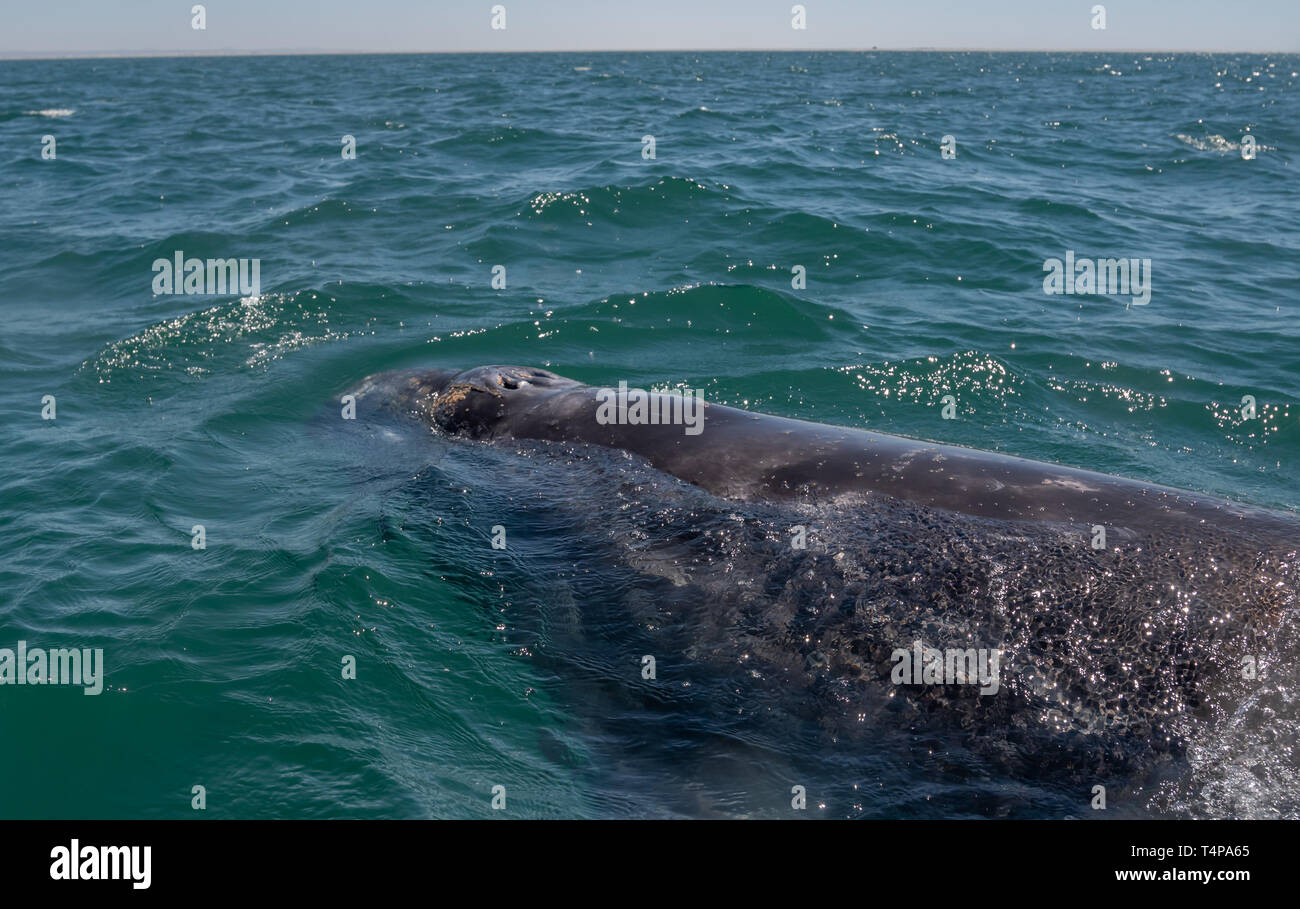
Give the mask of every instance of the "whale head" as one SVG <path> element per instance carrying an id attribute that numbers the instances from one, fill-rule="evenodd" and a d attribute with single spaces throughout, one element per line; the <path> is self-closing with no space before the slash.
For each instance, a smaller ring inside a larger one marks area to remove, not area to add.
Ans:
<path id="1" fill-rule="evenodd" d="M 464 370 L 448 369 L 415 369 L 381 373 L 367 378 L 356 391 L 358 399 L 370 401 L 388 411 L 422 420 L 448 433 L 473 438 L 488 438 L 508 434 L 506 427 L 508 417 L 554 392 L 582 388 L 579 383 L 543 369 L 513 366 L 487 365 Z"/>

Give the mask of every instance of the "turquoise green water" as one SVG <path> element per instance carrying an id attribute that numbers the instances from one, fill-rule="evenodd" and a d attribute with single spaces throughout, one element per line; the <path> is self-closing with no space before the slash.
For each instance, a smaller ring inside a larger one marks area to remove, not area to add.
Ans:
<path id="1" fill-rule="evenodd" d="M 652 697 L 628 693 L 640 653 L 618 623 L 630 601 L 659 594 L 639 573 L 614 566 L 579 518 L 583 491 L 516 460 L 421 439 L 358 440 L 336 430 L 337 397 L 371 372 L 417 365 L 535 364 L 589 383 L 685 384 L 724 404 L 1015 453 L 1293 510 L 1300 499 L 1300 395 L 1295 150 L 1300 143 L 1296 56 L 717 53 L 0 62 L 0 396 L 4 466 L 0 489 L 0 645 L 103 647 L 106 691 L 0 686 L 0 816 L 191 817 L 192 786 L 207 787 L 207 817 L 489 816 L 492 786 L 506 785 L 510 816 L 766 815 L 779 812 L 791 777 L 813 780 L 830 816 L 1068 814 L 1060 795 L 987 780 L 976 798 L 880 749 L 819 764 L 816 733 L 754 731 L 687 690 Z M 1043 294 L 1043 262 L 1066 253 L 1152 259 L 1152 299 Z M 175 254 L 261 259 L 260 295 L 154 296 L 151 263 Z M 505 554 L 488 545 L 493 524 L 512 530 Z M 959 419 L 941 420 L 940 399 L 954 395 Z M 342 135 L 356 136 L 357 159 L 340 157 Z M 1245 133 L 1259 137 L 1255 160 L 1240 155 Z M 41 160 L 42 135 L 56 137 L 57 158 Z M 1242 396 L 1256 397 L 1258 418 L 1242 419 Z M 44 395 L 56 398 L 57 419 L 40 419 Z M 942 136 L 956 137 L 957 158 L 941 158 Z M 507 287 L 492 288 L 492 266 L 506 266 Z M 343 656 L 356 657 L 357 678 L 342 679 Z M 206 550 L 190 547 L 196 524 L 206 528 Z M 794 265 L 806 267 L 807 287 L 791 287 Z"/>

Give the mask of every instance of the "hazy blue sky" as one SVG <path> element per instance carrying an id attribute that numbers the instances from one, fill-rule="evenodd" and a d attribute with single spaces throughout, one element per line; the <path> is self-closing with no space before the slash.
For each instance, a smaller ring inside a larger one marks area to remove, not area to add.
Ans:
<path id="1" fill-rule="evenodd" d="M 191 0 L 0 0 L 0 53 L 193 52 L 296 50 L 417 51 L 765 48 L 902 48 L 913 47 L 1051 49 L 1198 49 L 1300 51 L 1300 0 L 1113 0 L 1105 2 L 1107 27 L 1103 32 L 1091 27 L 1093 0 L 890 0 L 805 0 L 807 30 L 791 29 L 791 0 L 433 0 L 208 0 L 206 31 L 191 29 Z M 507 9 L 507 29 L 491 29 L 491 8 L 498 2 Z"/>

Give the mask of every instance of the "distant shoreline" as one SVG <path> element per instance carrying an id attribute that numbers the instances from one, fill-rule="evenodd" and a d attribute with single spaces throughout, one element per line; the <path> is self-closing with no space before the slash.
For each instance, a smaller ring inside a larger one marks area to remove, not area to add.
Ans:
<path id="1" fill-rule="evenodd" d="M 732 48 L 527 50 L 478 49 L 472 50 L 297 50 L 213 50 L 191 51 L 168 50 L 96 51 L 59 52 L 55 51 L 0 51 L 0 61 L 95 59 L 131 59 L 320 56 L 401 56 L 434 55 L 442 56 L 494 54 L 507 55 L 573 55 L 731 53 L 1007 53 L 1034 54 L 1134 54 L 1189 55 L 1232 54 L 1257 56 L 1278 55 L 1300 55 L 1300 50 L 1180 49 L 1120 48 L 1050 48 L 1042 49 L 970 47 L 823 48 L 778 47 L 774 48 Z"/>

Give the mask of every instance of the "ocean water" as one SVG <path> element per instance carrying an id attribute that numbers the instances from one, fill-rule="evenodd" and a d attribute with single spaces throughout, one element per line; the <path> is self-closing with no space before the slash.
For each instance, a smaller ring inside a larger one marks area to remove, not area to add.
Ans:
<path id="1" fill-rule="evenodd" d="M 665 53 L 136 59 L 0 62 L 0 647 L 102 647 L 107 674 L 98 697 L 67 687 L 0 687 L 0 817 L 193 817 L 193 786 L 206 787 L 206 817 L 487 817 L 496 785 L 513 817 L 789 816 L 790 785 L 806 785 L 811 817 L 1088 816 L 1088 793 L 993 773 L 967 754 L 928 762 L 894 739 L 845 747 L 771 693 L 664 652 L 656 686 L 640 678 L 648 620 L 666 595 L 663 567 L 637 560 L 637 526 L 592 527 L 612 490 L 558 460 L 423 437 L 381 439 L 347 432 L 338 399 L 371 372 L 418 366 L 533 365 L 595 384 L 686 385 L 733 406 L 994 450 L 1177 486 L 1294 513 L 1300 498 L 1299 56 L 963 53 Z M 1272 815 L 1297 811 L 1295 778 L 1242 764 L 1172 798 L 1137 785 L 1111 814 Z M 1044 294 L 1044 261 L 1067 255 L 1150 259 L 1151 297 Z M 154 295 L 152 262 L 176 255 L 260 259 L 258 294 Z M 637 503 L 654 511 L 730 507 L 658 493 L 650 476 Z M 507 550 L 490 547 L 493 526 L 509 529 Z M 956 419 L 941 419 L 943 396 L 956 400 Z"/>

